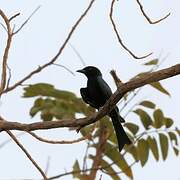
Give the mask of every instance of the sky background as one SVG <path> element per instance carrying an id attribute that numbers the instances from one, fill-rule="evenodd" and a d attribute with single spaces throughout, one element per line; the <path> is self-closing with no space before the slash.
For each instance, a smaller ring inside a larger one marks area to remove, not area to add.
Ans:
<path id="1" fill-rule="evenodd" d="M 114 91 L 116 89 L 109 71 L 114 68 L 123 81 L 127 81 L 139 72 L 149 70 L 141 64 L 151 59 L 160 57 L 161 60 L 167 56 L 166 61 L 162 64 L 160 68 L 169 67 L 179 62 L 180 56 L 180 3 L 178 0 L 170 1 L 165 0 L 151 1 L 142 1 L 145 10 L 150 17 L 154 20 L 162 17 L 171 11 L 171 16 L 159 24 L 154 25 L 150 25 L 142 15 L 136 2 L 131 0 L 123 1 L 117 1 L 114 10 L 114 17 L 121 35 L 124 42 L 136 55 L 141 56 L 153 52 L 152 56 L 143 60 L 135 60 L 119 45 L 111 25 L 109 18 L 110 1 L 103 1 L 97 0 L 88 14 L 76 30 L 57 62 L 69 68 L 74 72 L 83 67 L 79 59 L 70 46 L 71 43 L 80 53 L 87 65 L 93 65 L 101 68 L 104 77 Z M 12 70 L 12 84 L 23 77 L 34 69 L 48 61 L 55 55 L 64 41 L 72 26 L 82 13 L 87 6 L 89 1 L 56 0 L 52 1 L 44 0 L 38 0 L 24 1 L 22 0 L 14 1 L 0 0 L 0 7 L 9 17 L 18 12 L 22 14 L 13 21 L 17 27 L 22 24 L 37 6 L 41 5 L 41 7 L 24 28 L 15 37 L 10 52 L 8 63 Z M 70 145 L 54 145 L 46 144 L 36 141 L 28 135 L 23 135 L 19 139 L 24 145 L 43 169 L 45 169 L 48 155 L 50 159 L 49 176 L 63 173 L 65 169 L 70 170 L 76 158 L 81 159 L 85 149 L 85 145 L 81 143 Z M 12 142 L 1 149 L 0 157 L 1 161 L 0 166 L 0 179 L 21 179 L 30 178 L 37 179 L 41 177 L 35 168 L 16 145 Z M 162 94 L 147 85 L 143 92 L 135 99 L 134 103 L 143 98 L 148 98 L 155 102 L 165 113 L 165 115 L 171 117 L 175 121 L 176 125 L 180 127 L 180 122 L 179 118 L 180 114 L 179 107 L 180 78 L 178 76 L 161 81 L 171 94 L 171 98 Z M 180 159 L 176 157 L 170 149 L 170 154 L 165 162 L 161 160 L 157 164 L 152 157 L 143 169 L 138 165 L 133 166 L 134 180 L 140 180 L 144 179 L 149 180 L 153 179 L 157 180 L 161 179 L 166 180 L 180 180 Z M 39 121 L 39 117 L 31 119 L 29 115 L 29 110 L 32 105 L 33 99 L 27 99 L 21 98 L 23 93 L 22 86 L 17 89 L 2 96 L 0 104 L 0 112 L 7 120 L 29 123 Z M 59 67 L 51 66 L 46 69 L 26 82 L 28 84 L 42 82 L 53 84 L 57 88 L 75 92 L 79 97 L 79 88 L 86 85 L 86 79 L 78 74 L 72 76 L 69 72 Z M 65 129 L 55 129 L 38 133 L 48 138 L 61 139 L 75 139 L 80 136 Z M 1 58 L 3 53 L 6 37 L 6 33 L 2 27 L 0 27 L 0 36 L 1 40 L 0 49 Z M 6 133 L 0 133 L 1 142 L 9 138 Z M 72 178 L 68 176 L 61 179 L 68 180 Z M 124 175 L 122 179 L 127 179 Z M 129 119 L 135 118 L 130 116 Z"/>

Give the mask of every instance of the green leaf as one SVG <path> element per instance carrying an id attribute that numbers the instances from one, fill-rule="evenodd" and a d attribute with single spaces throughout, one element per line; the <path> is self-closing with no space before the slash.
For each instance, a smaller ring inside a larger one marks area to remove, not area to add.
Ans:
<path id="1" fill-rule="evenodd" d="M 55 89 L 53 85 L 45 83 L 36 83 L 38 84 L 30 85 L 28 87 L 24 88 L 24 92 L 23 97 L 24 97 L 28 98 L 27 97 L 44 96 L 58 98 L 66 100 L 71 100 L 77 97 L 76 96 L 74 93 L 67 91 L 66 91 Z"/>
<path id="2" fill-rule="evenodd" d="M 101 165 L 102 169 L 104 169 L 109 176 L 114 180 L 120 180 L 120 178 L 117 173 L 113 168 L 114 167 L 110 166 L 108 162 L 102 159 L 101 161 Z"/>
<path id="3" fill-rule="evenodd" d="M 31 118 L 32 117 L 33 117 L 39 112 L 40 112 L 41 118 L 45 121 L 49 121 L 53 119 L 54 118 L 58 119 L 67 118 L 75 118 L 76 113 L 82 113 L 87 116 L 92 114 L 95 110 L 92 108 L 86 105 L 82 100 L 83 99 L 77 98 L 75 94 L 68 91 L 64 91 L 55 89 L 52 85 L 44 83 L 37 83 L 39 84 L 31 85 L 25 88 L 24 97 L 44 96 L 46 98 L 40 98 L 36 99 L 33 106 L 30 111 Z"/>
<path id="4" fill-rule="evenodd" d="M 138 105 L 141 105 L 148 108 L 154 109 L 156 106 L 153 102 L 149 101 L 145 100 L 147 101 L 143 101 Z"/>
<path id="5" fill-rule="evenodd" d="M 131 169 L 123 156 L 119 153 L 118 148 L 115 148 L 112 144 L 108 143 L 106 143 L 105 148 L 106 152 L 105 150 L 105 155 L 113 161 L 128 177 L 133 178 L 132 170 Z"/>
<path id="6" fill-rule="evenodd" d="M 156 109 L 153 114 L 154 120 L 154 127 L 157 128 L 157 129 L 162 127 L 163 126 L 164 118 L 163 112 L 159 109 Z"/>
<path id="7" fill-rule="evenodd" d="M 178 134 L 180 137 L 180 131 L 176 126 L 175 130 Z"/>
<path id="8" fill-rule="evenodd" d="M 170 93 L 162 86 L 160 82 L 154 82 L 150 84 L 151 86 L 163 93 L 170 96 Z"/>
<path id="9" fill-rule="evenodd" d="M 136 125 L 136 124 L 128 122 L 129 123 L 125 123 L 124 125 L 127 129 L 128 128 L 129 131 L 133 133 L 131 134 L 135 134 L 134 135 L 138 132 L 139 128 L 140 127 Z"/>
<path id="10" fill-rule="evenodd" d="M 146 129 L 148 129 L 150 125 L 154 124 L 153 123 L 152 119 L 151 118 L 147 113 L 148 112 L 143 111 L 145 110 L 139 109 L 137 109 L 134 111 L 133 112 L 140 116 L 141 121 L 143 125 L 145 128 Z"/>
<path id="11" fill-rule="evenodd" d="M 45 121 L 51 121 L 53 119 L 53 115 L 51 113 L 50 114 L 48 110 L 43 110 L 41 114 L 41 118 Z"/>
<path id="12" fill-rule="evenodd" d="M 73 173 L 73 177 L 76 178 L 80 178 L 81 174 L 80 176 L 80 172 L 78 174 L 78 171 L 80 171 L 80 167 L 79 164 L 78 160 L 76 160 L 73 166 L 73 171 L 77 173 Z"/>
<path id="13" fill-rule="evenodd" d="M 145 165 L 148 159 L 149 153 L 149 147 L 147 141 L 144 139 L 140 139 L 138 142 L 137 150 L 138 154 L 138 156 L 140 160 L 142 167 Z"/>
<path id="14" fill-rule="evenodd" d="M 168 134 L 170 138 L 171 141 L 176 143 L 174 144 L 177 145 L 178 145 L 178 140 L 176 134 L 174 132 L 170 131 L 169 133 L 168 131 Z"/>
<path id="15" fill-rule="evenodd" d="M 174 152 L 177 157 L 179 154 L 179 149 L 178 149 L 175 147 L 173 147 Z"/>
<path id="16" fill-rule="evenodd" d="M 78 160 L 76 160 L 73 166 L 73 171 L 80 171 L 80 168 Z"/>
<path id="17" fill-rule="evenodd" d="M 148 62 L 143 65 L 157 65 L 158 61 L 158 59 L 155 59 L 151 60 Z"/>
<path id="18" fill-rule="evenodd" d="M 159 155 L 157 143 L 155 138 L 151 138 L 150 135 L 147 139 L 147 140 L 149 147 L 150 148 L 152 153 L 153 153 L 154 157 L 156 160 L 157 162 L 159 159 Z"/>
<path id="19" fill-rule="evenodd" d="M 29 113 L 31 117 L 33 117 L 42 109 L 37 107 L 33 107 L 31 108 Z"/>
<path id="20" fill-rule="evenodd" d="M 168 139 L 166 135 L 161 133 L 159 133 L 159 137 L 161 149 L 163 160 L 166 160 L 168 152 Z"/>
<path id="21" fill-rule="evenodd" d="M 130 145 L 132 146 L 126 146 L 124 147 L 125 151 L 126 151 L 132 155 L 132 156 L 135 160 L 136 161 L 138 162 L 139 160 L 136 146 L 134 145 Z"/>
<path id="22" fill-rule="evenodd" d="M 24 88 L 25 91 L 23 97 L 32 97 L 40 95 L 45 95 L 49 92 L 53 90 L 54 86 L 46 83 L 36 83 L 38 84 L 30 85 L 29 86 Z"/>
<path id="23" fill-rule="evenodd" d="M 164 120 L 164 123 L 166 127 L 166 128 L 170 128 L 173 124 L 174 123 L 172 119 L 171 118 L 167 118 L 165 116 Z"/>

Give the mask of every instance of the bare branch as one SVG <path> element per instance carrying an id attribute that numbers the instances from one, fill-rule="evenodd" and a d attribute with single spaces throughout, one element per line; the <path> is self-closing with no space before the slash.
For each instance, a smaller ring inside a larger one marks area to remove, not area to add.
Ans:
<path id="1" fill-rule="evenodd" d="M 15 32 L 13 30 L 13 35 L 17 34 L 28 22 L 35 13 L 39 10 L 41 6 L 38 6 L 32 13 L 25 21 Z M 9 19 L 12 20 L 12 18 Z M 20 13 L 19 12 L 19 14 L 20 14 Z M 14 17 L 13 16 L 13 18 L 14 18 Z"/>
<path id="2" fill-rule="evenodd" d="M 14 133 L 9 132 L 11 131 L 6 131 L 8 135 L 9 133 L 9 135 L 21 149 L 26 155 L 28 158 L 38 170 L 44 179 L 47 180 L 48 179 L 43 171 L 40 167 L 35 161 L 24 147 L 17 139 L 13 134 Z"/>
<path id="3" fill-rule="evenodd" d="M 117 37 L 118 41 L 123 48 L 134 58 L 137 59 L 142 59 L 147 57 L 151 55 L 153 53 L 150 53 L 144 56 L 139 57 L 134 54 L 123 42 L 119 34 L 115 23 L 113 19 L 113 15 L 114 7 L 115 0 L 112 0 L 110 11 L 110 12 L 109 16 L 113 27 L 113 29 Z"/>
<path id="4" fill-rule="evenodd" d="M 115 70 L 111 70 L 110 72 L 111 76 L 112 76 L 117 88 L 123 84 L 123 83 L 119 78 L 117 75 Z"/>
<path id="5" fill-rule="evenodd" d="M 48 155 L 46 166 L 45 171 L 44 171 L 46 175 L 46 177 L 50 166 L 50 157 Z"/>
<path id="6" fill-rule="evenodd" d="M 4 30 L 7 32 L 7 30 L 3 23 L 0 23 Z"/>
<path id="7" fill-rule="evenodd" d="M 73 119 L 65 119 L 57 121 L 40 122 L 28 124 L 26 124 L 15 122 L 9 122 L 3 121 L 3 117 L 0 117 L 0 131 L 7 130 L 31 131 L 43 129 L 48 129 L 64 127 L 83 127 L 85 126 L 93 123 L 100 119 L 109 113 L 112 109 L 118 102 L 123 96 L 126 93 L 135 89 L 143 86 L 150 83 L 159 81 L 180 74 L 180 64 L 178 64 L 171 67 L 154 72 L 149 73 L 145 74 L 142 78 L 138 77 L 127 82 L 121 85 L 105 104 L 99 111 L 95 113 L 91 116 L 85 118 Z"/>
<path id="8" fill-rule="evenodd" d="M 83 66 L 86 66 L 86 64 L 82 57 L 76 48 L 71 44 L 70 45 L 70 46 L 73 50 L 80 60 Z"/>
<path id="9" fill-rule="evenodd" d="M 155 21 L 152 21 L 145 12 L 143 8 L 143 6 L 140 2 L 139 0 L 136 0 L 137 4 L 138 4 L 141 11 L 143 15 L 150 24 L 156 24 L 164 20 L 171 15 L 170 14 L 169 12 L 167 15 L 160 19 Z"/>
<path id="10" fill-rule="evenodd" d="M 72 27 L 67 37 L 57 53 L 50 61 L 41 66 L 40 66 L 36 69 L 30 73 L 10 87 L 6 88 L 3 92 L 3 93 L 7 93 L 7 92 L 12 90 L 16 88 L 16 87 L 21 85 L 22 83 L 41 71 L 54 63 L 55 63 L 55 62 L 59 57 L 63 51 L 70 39 L 76 29 L 80 23 L 86 15 L 91 8 L 93 4 L 95 1 L 96 0 L 91 0 L 88 6 L 85 10 L 80 17 Z"/>
<path id="11" fill-rule="evenodd" d="M 9 22 L 16 18 L 16 17 L 20 15 L 20 13 L 16 13 L 16 14 L 9 18 Z"/>
<path id="12" fill-rule="evenodd" d="M 65 140 L 67 141 L 63 140 L 59 141 L 51 140 L 46 139 L 39 136 L 34 133 L 29 131 L 28 133 L 38 140 L 42 142 L 53 144 L 70 144 L 77 143 L 83 141 L 87 139 L 91 139 L 91 134 L 87 134 L 87 135 L 82 137 L 75 140 Z"/>
<path id="13" fill-rule="evenodd" d="M 5 30 L 6 28 L 7 33 L 7 37 L 8 35 L 6 45 L 3 56 L 2 65 L 2 73 L 1 78 L 0 91 L 0 95 L 1 95 L 6 86 L 6 79 L 7 73 L 6 75 L 7 66 L 8 56 L 11 43 L 12 39 L 12 32 L 9 20 L 8 19 L 4 12 L 0 9 L 0 15 L 3 19 L 6 25 Z"/>
<path id="14" fill-rule="evenodd" d="M 55 65 L 63 68 L 69 72 L 74 76 L 75 76 L 75 73 L 65 66 L 60 64 L 53 63 L 53 65 Z"/>
<path id="15" fill-rule="evenodd" d="M 80 174 L 81 173 L 90 171 L 94 170 L 98 170 L 101 168 L 95 169 L 90 168 L 88 169 L 83 170 L 71 171 L 67 172 L 54 176 L 53 176 L 49 178 L 48 179 L 48 180 L 52 180 L 60 178 L 64 176 L 66 176 L 74 174 Z"/>

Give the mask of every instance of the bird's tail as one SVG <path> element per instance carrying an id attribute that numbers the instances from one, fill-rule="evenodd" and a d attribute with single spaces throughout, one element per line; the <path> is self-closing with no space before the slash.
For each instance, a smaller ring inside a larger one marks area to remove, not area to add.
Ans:
<path id="1" fill-rule="evenodd" d="M 118 120 L 118 116 L 113 116 L 115 115 L 110 114 L 110 118 L 111 117 L 114 128 L 116 135 L 118 143 L 119 151 L 120 151 L 120 153 L 123 148 L 125 144 L 129 144 L 133 143 L 131 141 L 124 130 L 124 129 L 121 124 L 119 118 Z"/>
<path id="2" fill-rule="evenodd" d="M 119 110 L 117 106 L 115 106 L 115 107 L 110 113 L 110 117 L 114 117 L 115 118 L 120 122 L 122 123 L 125 122 L 124 118 L 121 117 L 119 113 Z"/>

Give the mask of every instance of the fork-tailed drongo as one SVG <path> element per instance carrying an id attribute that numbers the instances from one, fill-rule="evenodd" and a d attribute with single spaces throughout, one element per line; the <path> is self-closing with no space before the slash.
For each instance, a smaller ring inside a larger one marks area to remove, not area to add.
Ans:
<path id="1" fill-rule="evenodd" d="M 86 103 L 95 108 L 98 109 L 103 106 L 110 97 L 112 94 L 112 92 L 110 88 L 107 83 L 103 80 L 102 75 L 102 74 L 99 69 L 93 66 L 88 66 L 83 69 L 77 71 L 77 72 L 82 73 L 86 76 L 88 80 L 87 83 L 87 87 L 85 88 L 81 88 L 80 91 L 82 98 Z M 131 144 L 131 142 L 123 128 L 121 124 L 121 122 L 125 122 L 124 119 L 120 116 L 118 107 L 116 105 L 115 107 L 109 114 L 110 118 L 111 117 L 115 132 L 116 132 L 117 142 L 118 140 L 119 151 L 121 152 L 125 144 Z"/>

